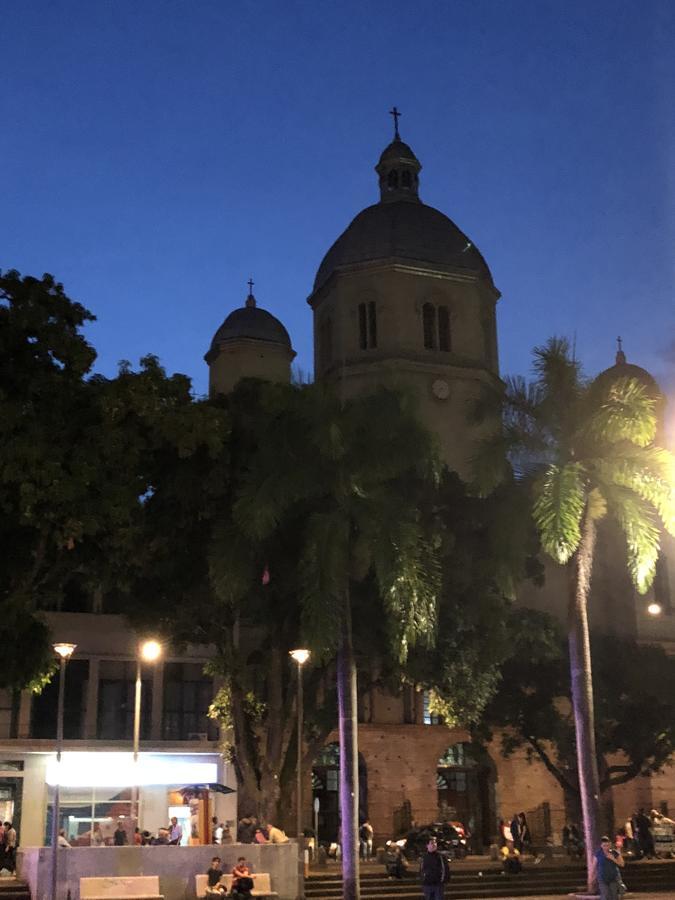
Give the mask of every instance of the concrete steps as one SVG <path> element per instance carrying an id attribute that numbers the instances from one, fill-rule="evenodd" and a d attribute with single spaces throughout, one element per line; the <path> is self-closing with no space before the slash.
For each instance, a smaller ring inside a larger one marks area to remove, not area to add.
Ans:
<path id="1" fill-rule="evenodd" d="M 0 900 L 31 900 L 31 896 L 29 887 L 27 883 L 13 877 L 8 877 L 4 878 L 0 878 Z"/>
<path id="2" fill-rule="evenodd" d="M 585 869 L 579 865 L 535 866 L 526 862 L 524 872 L 517 876 L 503 876 L 493 863 L 481 869 L 462 866 L 454 869 L 445 893 L 446 900 L 465 898 L 496 898 L 558 895 L 583 889 L 585 882 Z M 624 870 L 624 879 L 631 893 L 664 892 L 675 894 L 675 862 L 629 863 Z M 408 874 L 402 881 L 390 880 L 382 872 L 364 871 L 360 879 L 362 900 L 419 900 L 421 892 L 416 875 Z M 342 880 L 339 872 L 311 875 L 305 884 L 306 900 L 339 900 L 342 894 Z"/>

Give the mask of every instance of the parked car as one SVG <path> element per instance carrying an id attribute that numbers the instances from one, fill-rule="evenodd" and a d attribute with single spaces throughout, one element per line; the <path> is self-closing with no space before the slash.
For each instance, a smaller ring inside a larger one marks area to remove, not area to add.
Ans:
<path id="1" fill-rule="evenodd" d="M 449 822 L 437 822 L 415 828 L 409 832 L 407 836 L 394 842 L 402 849 L 406 858 L 413 860 L 419 858 L 425 850 L 428 842 L 432 837 L 437 841 L 439 852 L 451 859 L 461 859 L 467 855 L 467 843 L 468 837 L 466 829 L 462 823 L 455 821 Z"/>

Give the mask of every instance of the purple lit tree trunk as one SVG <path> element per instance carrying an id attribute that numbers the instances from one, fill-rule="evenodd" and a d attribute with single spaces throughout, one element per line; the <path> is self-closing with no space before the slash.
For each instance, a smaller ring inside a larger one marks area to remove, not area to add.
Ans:
<path id="1" fill-rule="evenodd" d="M 568 613 L 568 635 L 571 688 L 576 736 L 577 761 L 587 868 L 587 888 L 590 894 L 595 892 L 594 852 L 599 847 L 599 781 L 596 750 L 591 655 L 587 611 L 596 534 L 596 525 L 587 511 L 584 518 L 581 542 L 570 567 L 570 595 Z"/>
<path id="2" fill-rule="evenodd" d="M 345 594 L 340 645 L 337 654 L 337 686 L 340 754 L 339 788 L 341 819 L 341 837 L 343 892 L 343 900 L 360 900 L 358 838 L 358 810 L 359 806 L 357 708 L 357 678 L 352 643 L 350 599 L 348 589 Z"/>

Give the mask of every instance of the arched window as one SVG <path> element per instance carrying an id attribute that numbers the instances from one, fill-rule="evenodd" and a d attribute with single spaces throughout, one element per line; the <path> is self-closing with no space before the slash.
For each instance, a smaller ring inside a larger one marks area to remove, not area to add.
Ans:
<path id="1" fill-rule="evenodd" d="M 398 175 L 395 170 L 391 170 L 388 174 L 388 186 L 390 189 L 394 189 L 398 187 Z"/>
<path id="2" fill-rule="evenodd" d="M 411 173 L 408 171 L 404 171 L 401 176 L 401 186 L 404 188 L 411 188 Z"/>
<path id="3" fill-rule="evenodd" d="M 436 345 L 435 336 L 436 329 L 435 326 L 435 307 L 430 303 L 425 303 L 422 308 L 423 328 L 423 334 L 424 348 L 434 350 Z"/>
<path id="4" fill-rule="evenodd" d="M 448 306 L 438 306 L 438 347 L 440 351 L 449 352 L 451 348 L 451 344 L 450 327 Z"/>
<path id="5" fill-rule="evenodd" d="M 360 303 L 358 309 L 359 331 L 359 346 L 361 350 L 369 349 L 373 349 L 377 347 L 377 315 L 376 304 L 373 300 L 367 303 Z"/>

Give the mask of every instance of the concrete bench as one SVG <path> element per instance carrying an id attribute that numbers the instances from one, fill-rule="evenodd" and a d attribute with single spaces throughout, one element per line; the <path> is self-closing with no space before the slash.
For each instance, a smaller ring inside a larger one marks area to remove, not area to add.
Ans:
<path id="1" fill-rule="evenodd" d="M 271 881 L 269 873 L 256 873 L 251 875 L 254 883 L 254 887 L 251 893 L 253 897 L 261 896 L 276 897 L 279 895 L 271 889 Z M 195 877 L 195 886 L 197 898 L 203 898 L 207 895 L 208 877 L 206 874 L 197 874 Z M 224 885 L 228 894 L 231 893 L 232 885 L 232 874 L 223 874 L 219 882 Z M 82 896 L 80 900 L 86 900 Z"/>
<path id="2" fill-rule="evenodd" d="M 80 900 L 163 900 L 163 896 L 159 891 L 159 876 L 131 876 L 123 877 L 108 876 L 104 877 L 80 877 Z"/>

